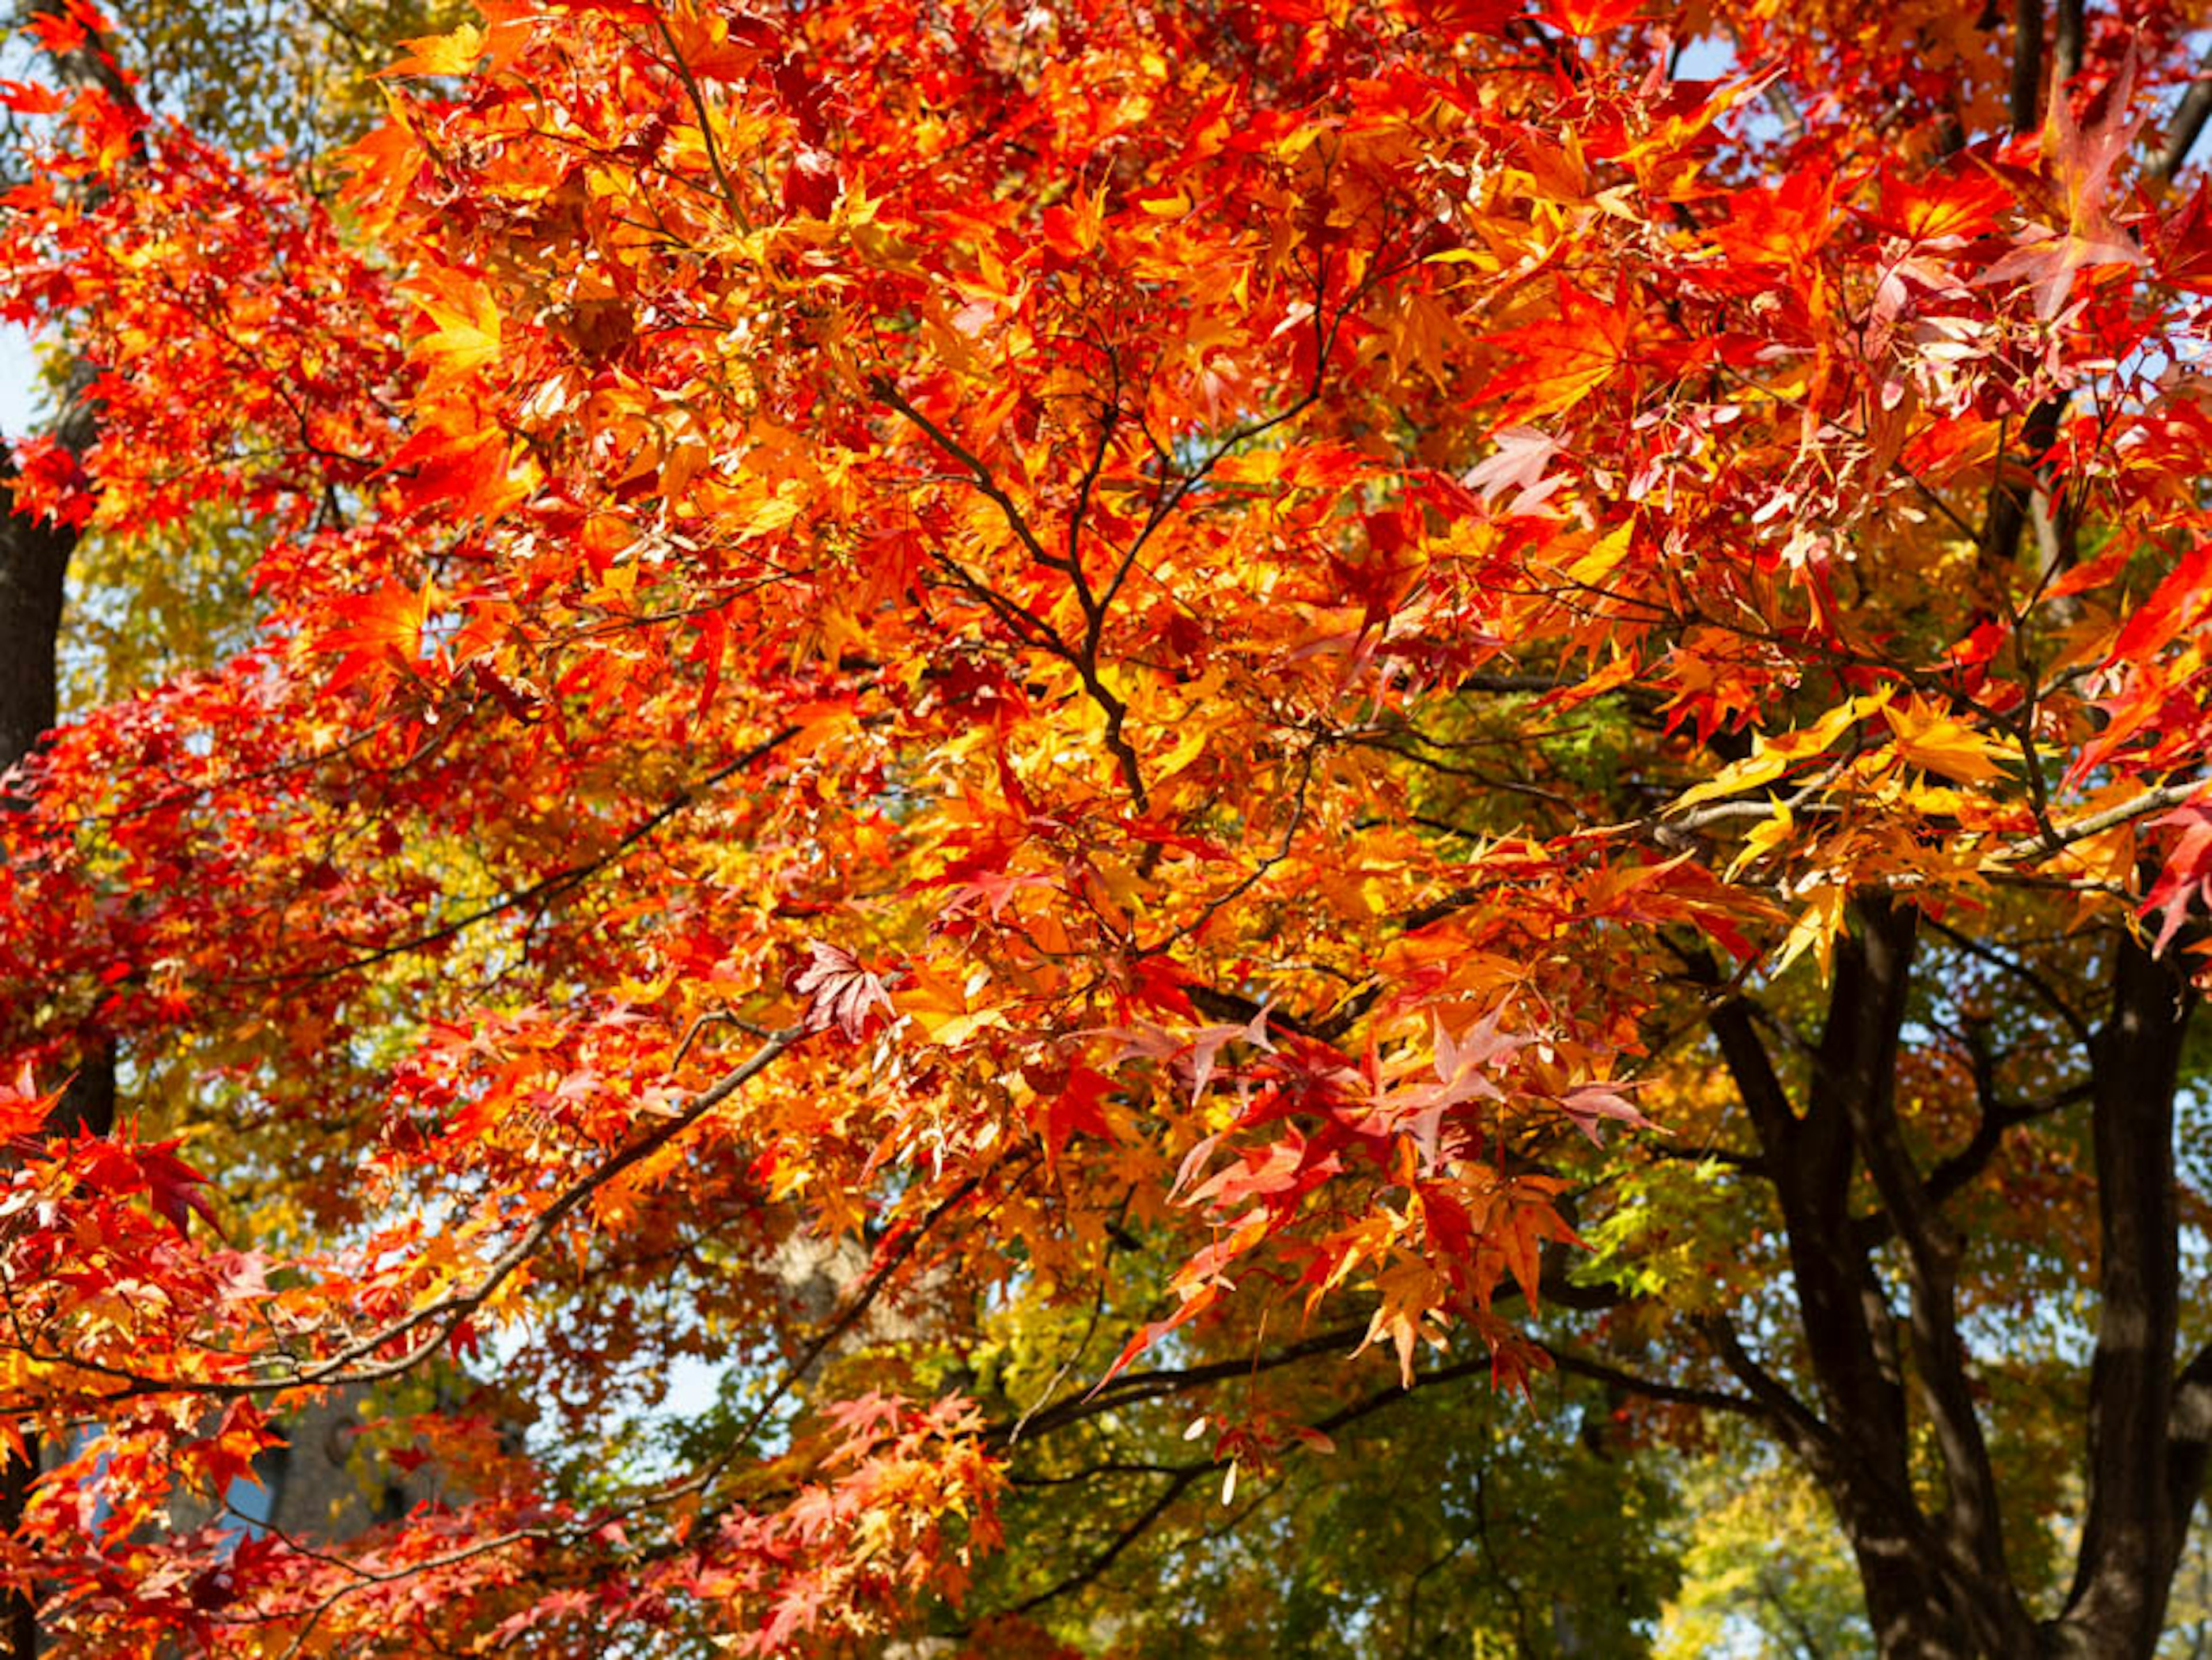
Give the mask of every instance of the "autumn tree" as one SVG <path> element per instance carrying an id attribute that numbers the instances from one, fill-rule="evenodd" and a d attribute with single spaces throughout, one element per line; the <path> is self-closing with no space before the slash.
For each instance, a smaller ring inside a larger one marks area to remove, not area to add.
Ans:
<path id="1" fill-rule="evenodd" d="M 74 3 L 33 20 L 48 80 L 6 87 L 30 148 L 0 228 L 0 314 L 53 332 L 74 362 L 57 432 L 17 447 L 5 590 L 10 641 L 51 640 L 74 558 L 85 696 L 58 725 L 50 654 L 14 653 L 0 927 L 9 1162 L 0 1197 L 0 1389 L 15 1520 L 0 1565 L 60 1651 L 232 1653 L 836 1651 L 922 1627 L 998 1654 L 1143 1630 L 1146 1586 L 1196 1587 L 1251 1633 L 1385 1629 L 1284 1574 L 1269 1529 L 1405 1573 L 1404 1644 L 1489 1631 L 1531 1651 L 1633 1641 L 1666 1569 L 1625 1559 L 1605 1587 L 1510 1530 L 1560 1498 L 1542 1469 L 1656 1508 L 1653 1450 L 1729 1432 L 1791 1458 L 1833 1510 L 1885 1655 L 2135 1655 L 2155 1646 L 2212 1438 L 2212 1333 L 2182 1278 L 2202 1234 L 2191 1021 L 2212 873 L 2203 483 L 2207 198 L 2188 157 L 2212 100 L 2185 9 L 1674 8 L 1626 0 L 966 6 L 501 0 L 410 46 L 334 198 L 326 158 L 249 149 L 349 119 L 364 94 L 314 95 L 258 131 L 198 129 L 133 89 L 127 36 Z M 288 1412 L 341 1388 L 380 1390 L 359 1456 L 435 1468 L 440 1499 L 343 1541 L 243 1533 L 219 1508 Z M 1371 1436 L 1428 1436 L 1430 1484 L 1378 1517 Z M 209 574 L 185 636 L 135 640 L 185 559 Z M 651 1412 L 680 1365 L 718 1377 L 720 1401 L 651 1439 Z"/>

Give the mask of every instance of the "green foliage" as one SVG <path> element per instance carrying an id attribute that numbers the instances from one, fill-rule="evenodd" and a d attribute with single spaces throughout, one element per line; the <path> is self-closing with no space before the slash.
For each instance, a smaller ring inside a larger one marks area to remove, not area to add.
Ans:
<path id="1" fill-rule="evenodd" d="M 1709 1455 L 1677 1467 L 1683 1581 L 1666 1609 L 1652 1652 L 1653 1660 L 1705 1660 L 1719 1654 L 1786 1660 L 1818 1660 L 1868 1652 L 1871 1647 L 1855 1571 L 1824 1500 L 1800 1470 L 1732 1436 Z"/>
<path id="2" fill-rule="evenodd" d="M 1641 1653 L 1680 1573 L 1674 1525 L 1679 1504 L 1661 1456 L 1625 1440 L 1601 1397 L 1583 1385 L 1545 1382 L 1529 1403 L 1494 1393 L 1482 1377 L 1443 1381 L 1401 1394 L 1378 1366 L 1370 1380 L 1385 1405 L 1334 1432 L 1331 1450 L 1294 1444 L 1257 1468 L 1241 1463 L 1232 1488 L 1212 1465 L 1170 1499 L 1164 1516 L 1102 1568 L 1104 1552 L 1161 1498 L 1211 1440 L 1211 1423 L 1190 1441 L 1168 1409 L 1116 1415 L 1101 1423 L 1083 1452 L 1057 1449 L 1050 1464 L 1014 1483 L 1006 1522 L 1029 1540 L 1057 1543 L 994 1569 L 984 1589 L 999 1607 L 1066 1586 L 1035 1613 L 1079 1651 L 1158 1660 L 1222 1660 L 1267 1652 L 1342 1660 L 1372 1655 L 1626 1656 Z"/>
<path id="3" fill-rule="evenodd" d="M 355 137 L 383 114 L 384 102 L 377 76 L 396 57 L 398 42 L 450 27 L 470 9 L 452 0 L 131 0 L 127 60 L 143 77 L 142 94 L 152 109 L 175 114 L 195 131 L 246 155 L 278 146 L 301 158 L 320 155 Z"/>

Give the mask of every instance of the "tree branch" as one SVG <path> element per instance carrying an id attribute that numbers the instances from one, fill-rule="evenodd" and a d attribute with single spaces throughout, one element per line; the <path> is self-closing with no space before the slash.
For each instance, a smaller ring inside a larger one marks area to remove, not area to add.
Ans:
<path id="1" fill-rule="evenodd" d="M 1752 1401 L 1818 1478 L 1826 1480 L 1834 1465 L 1837 1444 L 1836 1432 L 1749 1353 L 1731 1321 L 1723 1314 L 1715 1313 L 1696 1317 L 1693 1323 L 1729 1371 L 1744 1384 Z"/>
<path id="2" fill-rule="evenodd" d="M 1105 716 L 1104 741 L 1139 812 L 1147 812 L 1149 800 L 1138 756 L 1122 728 L 1128 711 L 1123 700 L 1105 684 L 1097 662 L 1105 609 L 1121 584 L 1118 575 L 1103 599 L 1094 599 L 1073 552 L 1076 525 L 1070 524 L 1071 553 L 1067 559 L 1054 555 L 1044 545 L 1016 502 L 1006 491 L 981 458 L 904 397 L 887 376 L 874 374 L 866 383 L 871 394 L 912 423 L 965 471 L 967 482 L 994 506 L 1020 545 L 1036 563 L 1068 574 L 1086 620 L 1082 649 L 1071 647 L 1033 613 L 1006 599 L 950 559 L 944 561 L 967 586 L 1004 617 L 1007 608 L 1025 618 L 1041 637 L 1032 641 L 1074 667 L 1090 699 Z M 1083 497 L 1087 502 L 1091 480 L 1086 476 Z M 1169 506 L 1182 500 L 1178 492 Z"/>
<path id="3" fill-rule="evenodd" d="M 1045 1590 L 1016 1603 L 1011 1612 L 1024 1614 L 1093 1581 L 1149 1529 L 1188 1487 L 1212 1467 L 1206 1464 L 1194 1464 L 1180 1468 L 1159 1494 L 1115 1535 L 1109 1543 L 1087 1563 Z"/>
<path id="4" fill-rule="evenodd" d="M 1729 988 L 1711 953 L 1705 949 L 1673 947 L 1692 981 L 1705 991 L 1710 1000 L 1706 1018 L 1731 1079 L 1762 1146 L 1761 1161 L 1771 1168 L 1775 1160 L 1790 1158 L 1798 1122 L 1787 1091 L 1757 1026 L 1758 1006 Z"/>
<path id="5" fill-rule="evenodd" d="M 2081 73 L 2086 40 L 2085 0 L 2057 0 L 2053 43 L 2055 52 L 2055 76 L 2058 89 L 2062 89 Z"/>
<path id="6" fill-rule="evenodd" d="M 2044 24 L 2042 0 L 2014 0 L 2014 48 L 2010 68 L 2009 110 L 2012 130 L 2016 133 L 2029 133 L 2038 128 L 2044 77 L 2043 65 Z"/>
<path id="7" fill-rule="evenodd" d="M 1365 1335 L 1368 1323 L 1362 1322 L 1322 1331 L 1273 1353 L 1181 1368 L 1160 1368 L 1119 1375 L 1079 1395 L 1070 1395 L 1022 1420 L 1024 1438 L 1032 1438 L 1134 1402 L 1180 1393 L 1205 1384 L 1271 1371 L 1323 1353 L 1345 1351 Z M 983 1433 L 986 1444 L 996 1446 L 1009 1441 L 1014 1424 L 994 1425 Z"/>
<path id="8" fill-rule="evenodd" d="M 2060 1019 L 2075 1038 L 2086 1049 L 2094 1039 L 2088 1021 L 2058 992 L 2047 977 L 2032 965 L 2002 952 L 1933 916 L 1923 913 L 1923 925 L 1938 933 L 1955 947 L 2019 980 Z"/>
<path id="9" fill-rule="evenodd" d="M 1673 1384 L 1635 1374 L 1559 1347 L 1547 1344 L 1542 1347 L 1562 1372 L 1607 1384 L 1653 1401 L 1730 1413 L 1766 1420 L 1774 1416 L 1771 1405 L 1755 1396 L 1694 1386 Z"/>
<path id="10" fill-rule="evenodd" d="M 445 924 L 332 964 L 307 970 L 241 977 L 228 982 L 234 985 L 293 985 L 365 969 L 395 957 L 422 951 L 454 938 L 471 927 L 535 902 L 556 898 L 619 860 L 670 819 L 696 804 L 702 795 L 764 759 L 799 732 L 798 727 L 787 727 L 684 787 L 622 835 L 603 854 L 565 866 L 535 881 L 497 897 Z"/>
<path id="11" fill-rule="evenodd" d="M 2161 183 L 2171 181 L 2184 164 L 2212 114 L 2212 48 L 2209 48 L 2198 65 L 2197 75 L 2179 103 L 2165 140 L 2150 170 L 2151 178 Z"/>

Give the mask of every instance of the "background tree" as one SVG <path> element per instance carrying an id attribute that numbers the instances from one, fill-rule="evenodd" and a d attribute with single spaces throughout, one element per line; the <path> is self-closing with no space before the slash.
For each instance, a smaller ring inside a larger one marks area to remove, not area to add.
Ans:
<path id="1" fill-rule="evenodd" d="M 1753 1646 L 1756 1651 L 1811 1660 L 1866 1652 L 1872 1645 L 1856 1572 L 1819 1489 L 1787 1462 L 1738 1444 L 1691 1465 L 1682 1483 L 1690 1515 L 1680 1590 L 1667 1609 L 1651 1651 L 1662 1660 L 1683 1660 Z"/>
<path id="2" fill-rule="evenodd" d="M 1792 1457 L 1834 1509 L 1886 1654 L 2149 1653 L 2203 1480 L 2208 1366 L 2180 1270 L 2200 1201 L 2179 1141 L 2212 828 L 2204 788 L 2201 192 L 2178 192 L 2207 106 L 2187 10 L 1675 12 L 1629 4 L 956 8 L 505 1 L 411 49 L 335 207 L 319 167 L 252 159 L 121 100 L 111 74 L 10 91 L 40 146 L 0 228 L 0 307 L 66 331 L 99 441 L 19 447 L 18 538 L 250 556 L 188 660 L 129 660 L 13 776 L 0 919 L 15 1161 L 0 1199 L 0 1406 L 76 1455 L 27 1491 L 4 1566 L 78 1651 L 418 1652 L 459 1645 L 832 1651 L 920 1623 L 986 1647 L 1229 1643 L 1240 1620 L 1356 1647 L 1370 1633 L 1586 1652 L 1643 1629 L 1671 1577 L 1663 1554 L 1557 1552 L 1529 1512 L 1668 1508 L 1650 1450 L 1733 1429 Z M 477 1396 L 395 1395 L 362 1455 L 435 1463 L 441 1499 L 342 1545 L 166 1525 L 180 1492 L 219 1500 L 289 1406 L 474 1359 Z M 50 1093 L 115 1043 L 121 1113 L 83 1124 Z M 656 1439 L 644 1422 L 682 1364 L 716 1374 L 721 1399 Z M 1282 1572 L 1269 1537 L 1331 1540 L 1356 1583 Z M 1681 42 L 1730 40 L 1733 78 L 1680 79 Z M 1145 1627 L 1170 1592 L 1217 1611 L 1215 1633 Z M 1557 1404 L 1535 1423 L 1466 1391 L 1481 1378 Z M 66 10 L 40 27 L 65 61 L 96 21 Z M 1394 1504 L 1379 1436 L 1428 1478 Z"/>

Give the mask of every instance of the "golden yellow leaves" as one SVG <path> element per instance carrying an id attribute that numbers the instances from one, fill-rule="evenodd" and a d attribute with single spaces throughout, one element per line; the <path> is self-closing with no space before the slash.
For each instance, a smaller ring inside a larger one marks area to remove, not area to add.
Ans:
<path id="1" fill-rule="evenodd" d="M 1782 778 L 1797 768 L 1825 754 L 1842 735 L 1864 716 L 1885 706 L 1894 693 L 1886 690 L 1868 697 L 1852 697 L 1830 709 L 1810 726 L 1771 739 L 1756 738 L 1751 757 L 1724 767 L 1711 779 L 1679 796 L 1669 811 L 1680 812 L 1701 804 L 1736 795 Z"/>
<path id="2" fill-rule="evenodd" d="M 1899 766 L 1963 782 L 1978 783 L 2006 775 L 2000 761 L 2008 754 L 2007 744 L 1923 699 L 1911 698 L 1899 705 L 1893 685 L 1871 694 L 1845 700 L 1808 726 L 1772 739 L 1759 737 L 1749 757 L 1730 764 L 1678 797 L 1668 811 L 1678 814 L 1778 781 L 1823 759 L 1830 765 L 1808 786 L 1817 789 L 1835 782 L 1847 768 L 1855 769 L 1861 783 Z M 1830 756 L 1830 750 L 1863 719 L 1881 713 L 1890 732 L 1890 746 L 1858 739 L 1841 756 Z"/>
<path id="3" fill-rule="evenodd" d="M 2006 800 L 2002 790 L 2014 781 L 2014 739 L 1974 723 L 1978 712 L 1917 696 L 1901 697 L 1894 683 L 1837 704 L 1804 727 L 1755 741 L 1752 753 L 1680 795 L 1668 812 L 1680 824 L 1700 828 L 1752 819 L 1723 875 L 1731 883 L 1764 869 L 1801 907 L 1780 944 L 1773 970 L 1778 974 L 1809 951 L 1826 976 L 1853 892 L 1871 885 L 1922 891 L 1981 885 L 1987 837 L 2013 832 L 2025 821 L 2024 803 Z M 1796 784 L 1791 794 L 1772 798 L 1764 812 L 1736 797 L 1787 780 Z M 1879 714 L 1882 726 L 1868 731 L 1862 724 Z"/>
<path id="4" fill-rule="evenodd" d="M 1893 735 L 1898 753 L 1909 765 L 1949 778 L 1973 783 L 2001 775 L 1996 757 L 2003 752 L 2002 746 L 1985 733 L 1938 709 L 1917 700 L 1903 708 L 1887 707 L 1882 710 Z"/>
<path id="5" fill-rule="evenodd" d="M 1793 923 L 1772 970 L 1780 975 L 1809 948 L 1814 952 L 1824 982 L 1832 973 L 1834 941 L 1843 928 L 1850 891 L 1848 881 L 1820 883 L 1811 889 L 1809 902 Z"/>
<path id="6" fill-rule="evenodd" d="M 1724 873 L 1724 880 L 1734 881 L 1748 867 L 1771 857 L 1788 846 L 1797 828 L 1796 818 L 1787 800 L 1776 800 L 1771 815 L 1757 822 L 1746 837 L 1743 844 Z"/>
<path id="7" fill-rule="evenodd" d="M 1599 586 L 1626 556 L 1633 538 L 1633 520 L 1625 520 L 1600 538 L 1568 566 L 1566 575 L 1570 581 L 1583 587 L 1592 587 Z"/>
<path id="8" fill-rule="evenodd" d="M 459 76 L 471 72 L 484 52 L 484 31 L 465 21 L 447 34 L 414 38 L 402 43 L 407 53 L 386 71 L 386 76 Z"/>
<path id="9" fill-rule="evenodd" d="M 893 998 L 898 1012 L 912 1020 L 927 1043 L 954 1049 L 969 1043 L 987 1029 L 1006 1025 L 1006 1012 L 988 996 L 989 976 L 979 971 L 962 981 L 936 969 L 923 968 L 914 970 Z"/>

